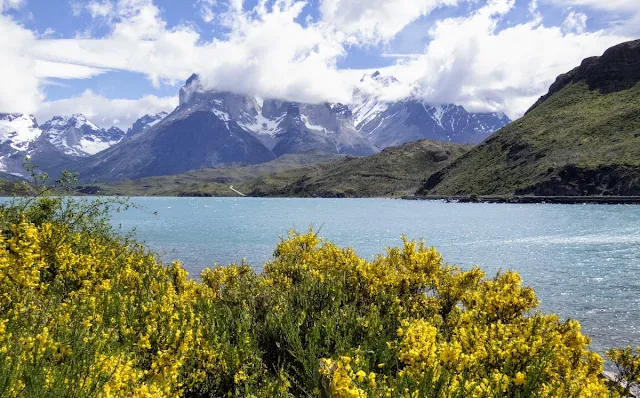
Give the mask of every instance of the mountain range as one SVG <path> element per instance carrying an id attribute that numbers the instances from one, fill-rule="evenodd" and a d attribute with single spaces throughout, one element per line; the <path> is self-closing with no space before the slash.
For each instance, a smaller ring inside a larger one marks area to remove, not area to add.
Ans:
<path id="1" fill-rule="evenodd" d="M 0 170 L 14 174 L 22 174 L 21 164 L 27 154 L 45 170 L 55 175 L 64 169 L 79 172 L 83 181 L 106 181 L 175 174 L 197 169 L 243 164 L 260 164 L 286 154 L 329 153 L 363 156 L 374 154 L 386 148 L 421 139 L 470 144 L 479 143 L 510 120 L 502 113 L 469 113 L 463 107 L 450 104 L 431 106 L 414 97 L 396 101 L 383 101 L 375 96 L 356 95 L 357 103 L 349 105 L 334 103 L 308 104 L 266 99 L 210 89 L 194 73 L 180 90 L 178 107 L 172 112 L 143 116 L 125 133 L 116 128 L 100 129 L 80 114 L 69 118 L 57 117 L 39 126 L 31 115 L 0 115 L 1 120 L 17 119 L 21 122 L 1 125 Z M 394 84 L 397 80 L 377 72 L 363 77 L 382 85 Z"/>

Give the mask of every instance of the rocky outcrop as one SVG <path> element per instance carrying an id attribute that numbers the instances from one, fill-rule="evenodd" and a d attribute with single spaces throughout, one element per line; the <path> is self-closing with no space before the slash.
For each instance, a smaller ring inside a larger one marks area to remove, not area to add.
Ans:
<path id="1" fill-rule="evenodd" d="M 602 95 L 631 88 L 640 81 L 640 39 L 619 44 L 606 50 L 602 56 L 596 56 L 587 58 L 582 61 L 581 65 L 567 73 L 559 76 L 551 86 L 548 93 L 540 98 L 527 112 L 531 111 L 554 94 L 569 84 L 585 81 L 592 90 L 599 90 Z"/>

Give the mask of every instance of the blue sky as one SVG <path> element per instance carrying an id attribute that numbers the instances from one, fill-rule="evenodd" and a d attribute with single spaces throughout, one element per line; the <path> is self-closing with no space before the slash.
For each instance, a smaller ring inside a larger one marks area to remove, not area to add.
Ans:
<path id="1" fill-rule="evenodd" d="M 33 112 L 41 119 L 60 113 L 85 113 L 99 123 L 125 126 L 144 113 L 171 110 L 182 82 L 193 72 L 198 72 L 212 89 L 228 90 L 266 97 L 309 102 L 333 101 L 350 102 L 355 87 L 389 100 L 413 95 L 432 103 L 458 103 L 473 111 L 502 111 L 517 118 L 538 96 L 543 94 L 557 75 L 578 64 L 585 56 L 598 55 L 611 45 L 640 36 L 640 2 L 633 0 L 381 0 L 121 0 L 0 0 L 0 58 L 6 60 L 0 71 L 0 84 L 6 89 L 0 96 L 0 112 Z M 378 69 L 399 79 L 399 87 L 359 87 L 361 75 Z"/>

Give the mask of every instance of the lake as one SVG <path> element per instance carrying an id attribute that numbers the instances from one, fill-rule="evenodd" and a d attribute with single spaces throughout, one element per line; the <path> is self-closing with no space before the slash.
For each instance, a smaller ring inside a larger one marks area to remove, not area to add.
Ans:
<path id="1" fill-rule="evenodd" d="M 601 352 L 610 346 L 640 345 L 640 206 L 624 205 L 550 205 L 468 204 L 380 199 L 272 199 L 250 198 L 135 198 L 135 202 L 145 207 L 146 211 L 132 210 L 116 215 L 114 220 L 125 232 L 135 228 L 137 236 L 167 260 L 180 259 L 193 277 L 213 263 L 226 264 L 246 260 L 257 270 L 270 259 L 280 236 L 285 236 L 290 228 L 305 232 L 311 225 L 324 237 L 341 246 L 353 246 L 360 255 L 370 259 L 387 247 L 401 244 L 400 235 L 423 239 L 442 253 L 446 262 L 466 268 L 478 263 L 490 276 L 501 270 L 512 269 L 521 273 L 525 284 L 535 288 L 544 311 L 557 313 L 566 318 L 577 318 L 593 340 L 593 348 Z"/>

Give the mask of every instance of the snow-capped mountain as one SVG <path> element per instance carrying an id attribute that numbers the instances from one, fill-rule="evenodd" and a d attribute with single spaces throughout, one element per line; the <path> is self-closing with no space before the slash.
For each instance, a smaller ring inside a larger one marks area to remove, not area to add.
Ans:
<path id="1" fill-rule="evenodd" d="M 117 143 L 123 138 L 125 133 L 120 129 L 113 127 L 107 130 L 100 128 L 91 122 L 83 115 L 77 114 L 70 117 L 66 117 L 56 116 L 39 127 L 48 141 L 64 154 L 75 157 L 84 157 L 92 155 L 104 150 Z"/>
<path id="2" fill-rule="evenodd" d="M 356 91 L 354 96 L 360 100 L 353 107 L 354 121 L 355 128 L 361 132 L 378 148 L 401 145 L 407 142 L 423 139 L 470 144 L 474 144 L 482 141 L 495 131 L 509 123 L 509 118 L 502 113 L 469 113 L 461 106 L 452 104 L 434 105 L 426 103 L 418 98 L 412 97 L 398 101 L 385 101 L 374 95 L 368 95 Z M 378 71 L 371 75 L 363 77 L 362 82 L 370 86 L 387 88 L 399 82 L 394 77 L 383 77 Z"/>
<path id="3" fill-rule="evenodd" d="M 252 96 L 213 90 L 205 87 L 198 75 L 193 74 L 179 91 L 179 106 L 168 115 L 147 116 L 137 121 L 129 131 L 125 140 L 95 155 L 64 165 L 66 169 L 80 172 L 80 179 L 105 181 L 180 173 L 195 169 L 236 164 L 258 164 L 285 154 L 299 153 L 326 152 L 364 156 L 375 153 L 387 147 L 421 139 L 470 143 L 478 142 L 509 121 L 504 115 L 468 113 L 463 107 L 454 105 L 432 106 L 412 97 L 398 101 L 383 100 L 379 92 L 383 89 L 394 89 L 399 82 L 394 77 L 383 77 L 379 72 L 363 78 L 362 84 L 374 90 L 356 92 L 357 104 L 347 105 L 333 103 L 307 104 L 267 99 L 263 100 Z"/>
<path id="4" fill-rule="evenodd" d="M 28 152 L 30 146 L 37 140 L 41 133 L 36 120 L 33 116 L 20 114 L 0 114 L 0 171 L 11 174 L 15 174 L 17 170 L 22 169 L 22 165 Z"/>
<path id="5" fill-rule="evenodd" d="M 226 92 L 219 92 L 203 89 L 197 75 L 192 75 L 180 92 L 180 109 L 186 109 L 189 113 L 198 110 L 211 112 L 226 125 L 234 123 L 257 138 L 277 156 L 288 153 L 323 152 L 332 152 L 356 155 L 369 155 L 378 151 L 356 129 L 352 122 L 352 114 L 348 107 L 341 104 L 305 104 L 272 100 L 260 100 L 254 97 Z"/>
<path id="6" fill-rule="evenodd" d="M 123 131 L 115 127 L 106 130 L 98 127 L 81 115 L 75 115 L 71 117 L 55 117 L 39 126 L 34 116 L 23 114 L 0 114 L 0 171 L 17 175 L 25 175 L 23 164 L 28 155 L 33 163 L 38 165 L 45 171 L 58 165 L 95 154 L 120 141 L 124 135 Z"/>
<path id="7" fill-rule="evenodd" d="M 126 136 L 130 137 L 156 125 L 158 123 L 163 119 L 168 116 L 168 112 L 162 112 L 154 115 L 146 115 L 137 120 L 126 132 Z"/>

